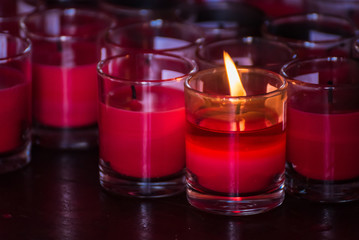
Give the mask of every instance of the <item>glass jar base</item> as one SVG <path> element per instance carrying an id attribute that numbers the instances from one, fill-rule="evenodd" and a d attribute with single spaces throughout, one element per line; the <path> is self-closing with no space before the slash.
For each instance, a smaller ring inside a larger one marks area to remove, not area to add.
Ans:
<path id="1" fill-rule="evenodd" d="M 71 150 L 83 150 L 99 146 L 98 145 L 98 130 L 96 125 L 86 127 L 72 128 L 56 128 L 39 125 L 33 129 L 33 141 L 34 145 L 46 148 L 64 149 Z"/>
<path id="2" fill-rule="evenodd" d="M 15 151 L 8 153 L 4 154 L 0 154 L 0 174 L 11 172 L 22 168 L 29 164 L 31 160 L 31 153 L 30 155 L 31 149 L 31 141 L 28 141 L 24 146 Z"/>
<path id="3" fill-rule="evenodd" d="M 190 204 L 198 209 L 208 212 L 222 215 L 235 216 L 242 216 L 253 215 L 269 211 L 270 210 L 281 205 L 284 200 L 285 195 L 283 185 L 282 183 L 276 190 L 257 195 L 250 196 L 236 197 L 216 195 L 204 193 L 196 190 L 189 185 L 187 187 L 187 198 Z"/>
<path id="4" fill-rule="evenodd" d="M 341 181 L 325 181 L 310 179 L 298 173 L 291 167 L 287 165 L 286 176 L 286 191 L 287 193 L 300 198 L 318 202 L 331 203 L 348 202 L 352 201 L 359 200 L 359 178 L 349 180 Z"/>
<path id="5" fill-rule="evenodd" d="M 99 161 L 99 177 L 101 186 L 108 192 L 116 195 L 129 196 L 140 198 L 156 198 L 172 196 L 180 193 L 184 192 L 185 188 L 185 180 L 183 172 L 166 177 L 145 179 L 141 178 L 132 178 L 121 175 L 112 170 L 108 163 L 107 163 L 101 159 Z"/>

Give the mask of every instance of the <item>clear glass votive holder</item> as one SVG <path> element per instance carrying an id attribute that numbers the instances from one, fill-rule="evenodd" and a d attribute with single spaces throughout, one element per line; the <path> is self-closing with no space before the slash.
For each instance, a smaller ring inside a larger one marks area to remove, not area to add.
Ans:
<path id="1" fill-rule="evenodd" d="M 229 52 L 237 67 L 255 67 L 267 69 L 279 73 L 282 66 L 286 63 L 294 59 L 296 56 L 295 52 L 289 47 L 283 43 L 259 37 L 246 36 L 248 37 L 222 40 L 206 43 L 200 45 L 196 52 L 196 60 L 198 63 L 200 70 L 216 67 L 224 65 L 223 56 L 223 51 Z"/>
<path id="2" fill-rule="evenodd" d="M 0 45 L 1 49 L 0 54 L 0 140 L 0 174 L 10 172 L 21 168 L 30 163 L 31 159 L 31 105 L 31 61 L 30 57 L 31 51 L 31 44 L 29 40 L 4 33 L 0 33 Z"/>
<path id="3" fill-rule="evenodd" d="M 203 29 L 205 36 L 207 42 L 216 41 L 229 38 L 233 38 L 243 36 L 259 36 L 261 33 L 261 27 L 265 20 L 265 16 L 264 12 L 257 8 L 248 4 L 242 2 L 220 1 L 214 2 L 200 2 L 189 6 L 191 12 L 191 17 L 189 20 Z"/>
<path id="4" fill-rule="evenodd" d="M 101 186 L 110 193 L 141 198 L 153 198 L 170 196 L 184 191 L 185 141 L 184 81 L 198 69 L 194 61 L 174 55 L 138 52 L 125 55 L 118 55 L 101 61 L 98 66 L 99 88 L 99 139 L 100 159 L 99 166 Z"/>
<path id="5" fill-rule="evenodd" d="M 20 24 L 21 19 L 25 17 L 26 15 L 34 12 L 39 10 L 44 7 L 44 2 L 40 0 L 2 0 L 0 4 L 0 31 L 10 33 L 10 34 L 24 37 L 21 31 Z"/>
<path id="6" fill-rule="evenodd" d="M 359 146 L 359 63 L 352 59 L 336 57 L 327 57 L 317 59 L 295 60 L 282 67 L 282 75 L 288 79 L 288 110 L 287 133 L 287 156 L 286 189 L 288 193 L 303 198 L 319 202 L 345 202 L 359 199 Z"/>
<path id="7" fill-rule="evenodd" d="M 32 58 L 33 66 L 33 111 L 34 129 L 33 136 L 34 144 L 44 147 L 64 149 L 84 149 L 97 146 L 97 107 L 98 101 L 97 94 L 98 90 L 96 65 L 100 59 L 100 41 L 106 30 L 115 25 L 115 19 L 99 11 L 71 8 L 65 9 L 55 8 L 36 12 L 25 17 L 20 24 L 26 35 L 31 39 L 33 46 Z"/>
<path id="8" fill-rule="evenodd" d="M 334 15 L 346 18 L 352 21 L 354 25 L 358 28 L 359 26 L 359 1 L 357 0 L 306 0 L 305 3 L 306 7 L 306 11 L 319 13 L 324 14 Z"/>
<path id="9" fill-rule="evenodd" d="M 172 1 L 162 0 L 151 1 L 145 0 L 135 0 L 137 1 L 125 0 L 120 1 L 114 0 L 104 0 L 99 2 L 100 9 L 111 14 L 116 17 L 119 21 L 119 25 L 125 25 L 138 22 L 148 21 L 156 19 L 164 19 L 170 21 L 175 21 L 182 22 L 183 18 L 187 18 L 186 13 L 188 10 L 184 8 L 184 1 L 180 0 L 170 0 Z"/>
<path id="10" fill-rule="evenodd" d="M 296 52 L 299 58 L 307 58 L 333 56 L 352 57 L 352 43 L 356 33 L 356 27 L 347 19 L 336 16 L 314 13 L 309 13 L 307 14 L 303 14 L 287 16 L 274 19 L 265 23 L 262 28 L 262 35 L 266 38 L 286 43 Z"/>
<path id="11" fill-rule="evenodd" d="M 195 51 L 198 46 L 204 39 L 204 32 L 197 26 L 186 23 L 173 22 L 159 19 L 138 23 L 136 23 L 111 29 L 107 33 L 104 40 L 104 44 L 106 51 L 106 56 L 101 57 L 103 59 L 107 57 L 126 53 L 134 51 L 152 51 L 160 53 L 169 53 L 194 59 Z"/>
<path id="12" fill-rule="evenodd" d="M 185 82 L 185 103 L 187 124 L 186 141 L 187 198 L 190 204 L 201 210 L 224 215 L 239 216 L 250 215 L 265 212 L 278 206 L 283 202 L 285 194 L 284 190 L 285 150 L 286 146 L 285 137 L 286 120 L 285 114 L 287 82 L 278 74 L 264 69 L 254 68 L 238 68 L 237 70 L 247 94 L 246 96 L 230 96 L 225 68 L 215 68 L 200 71 Z"/>

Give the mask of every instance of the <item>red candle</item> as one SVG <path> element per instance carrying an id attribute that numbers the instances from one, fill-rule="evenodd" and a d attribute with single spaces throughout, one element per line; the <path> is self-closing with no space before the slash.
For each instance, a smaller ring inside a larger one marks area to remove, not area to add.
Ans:
<path id="1" fill-rule="evenodd" d="M 20 71 L 7 68 L 0 68 L 1 81 L 0 82 L 0 131 L 1 135 L 0 140 L 0 154 L 3 153 L 15 150 L 24 144 L 28 139 L 22 137 L 28 134 L 30 127 L 31 117 L 29 109 L 31 93 L 30 92 L 30 82 L 24 82 L 24 76 Z"/>
<path id="2" fill-rule="evenodd" d="M 187 168 L 192 174 L 196 176 L 199 185 L 208 190 L 230 194 L 249 193 L 264 191 L 271 187 L 276 181 L 279 175 L 283 174 L 285 159 L 285 132 L 282 124 L 277 124 L 273 126 L 267 127 L 265 123 L 271 121 L 266 119 L 264 114 L 254 112 L 249 114 L 243 130 L 239 131 L 234 129 L 231 125 L 230 116 L 218 115 L 218 119 L 204 119 L 196 124 L 188 123 L 188 127 L 186 141 L 186 150 Z M 217 112 L 221 111 L 217 108 Z"/>
<path id="3" fill-rule="evenodd" d="M 336 202 L 357 200 L 359 188 L 357 183 L 359 175 L 359 164 L 358 160 L 359 150 L 357 146 L 359 142 L 359 105 L 358 62 L 350 58 L 328 57 L 303 60 L 298 59 L 289 63 L 282 68 L 282 74 L 287 77 L 289 82 L 288 93 L 287 160 L 286 188 L 289 193 L 311 200 L 323 202 Z"/>
<path id="4" fill-rule="evenodd" d="M 112 169 L 123 175 L 138 178 L 152 178 L 163 177 L 178 173 L 183 170 L 185 160 L 184 135 L 185 116 L 183 91 L 172 88 L 155 86 L 146 88 L 136 88 L 136 99 L 131 98 L 132 93 L 130 88 L 122 88 L 112 92 L 108 96 L 105 103 L 100 103 L 99 129 L 100 133 L 100 158 L 109 163 Z"/>
<path id="5" fill-rule="evenodd" d="M 284 198 L 283 184 L 284 180 L 285 158 L 286 143 L 285 120 L 286 83 L 278 74 L 264 69 L 254 68 L 236 68 L 233 62 L 229 64 L 225 61 L 226 68 L 214 68 L 201 71 L 185 82 L 185 101 L 187 125 L 186 136 L 187 198 L 191 205 L 203 210 L 226 215 L 249 215 L 267 211 L 281 204 Z"/>
<path id="6" fill-rule="evenodd" d="M 133 52 L 129 54 L 116 56 L 100 61 L 98 68 L 100 101 L 99 110 L 100 184 L 107 190 L 116 194 L 140 197 L 162 197 L 176 194 L 184 190 L 185 142 L 185 116 L 183 82 L 191 73 L 196 71 L 195 63 L 187 59 L 173 55 L 143 52 Z"/>
<path id="7" fill-rule="evenodd" d="M 0 174 L 13 171 L 21 168 L 30 163 L 31 141 L 31 66 L 30 58 L 31 54 L 31 44 L 29 40 L 24 39 L 5 33 L 1 33 L 0 36 L 1 49 L 0 54 L 0 139 Z"/>
<path id="8" fill-rule="evenodd" d="M 359 153 L 358 145 L 359 139 L 359 112 L 336 114 L 324 114 L 305 112 L 289 107 L 288 110 L 288 144 L 288 152 L 291 153 L 288 159 L 292 164 L 294 170 L 306 177 L 319 180 L 343 180 L 355 178 L 359 176 L 359 163 L 358 159 Z"/>
<path id="9" fill-rule="evenodd" d="M 97 85 L 96 64 L 81 65 L 72 67 L 65 67 L 40 64 L 33 64 L 33 76 L 36 80 L 33 87 L 34 91 L 34 118 L 40 123 L 47 126 L 60 127 L 77 127 L 95 124 L 97 120 Z"/>
<path id="10" fill-rule="evenodd" d="M 285 43 L 296 52 L 298 58 L 315 58 L 329 56 L 338 56 L 347 57 L 351 56 L 353 38 L 356 36 L 356 27 L 347 19 L 335 16 L 315 13 L 302 14 L 285 16 L 267 21 L 263 26 L 262 31 L 262 35 L 266 38 Z"/>
<path id="11" fill-rule="evenodd" d="M 34 128 L 33 135 L 34 143 L 43 147 L 69 149 L 84 149 L 97 146 L 97 106 L 98 102 L 97 75 L 96 67 L 100 57 L 100 43 L 105 31 L 115 25 L 115 20 L 107 14 L 88 9 L 72 9 L 51 8 L 35 12 L 24 17 L 22 27 L 27 37 L 32 40 L 33 52 L 32 56 L 33 70 L 33 106 Z"/>
<path id="12" fill-rule="evenodd" d="M 92 125 L 97 122 L 97 74 L 96 70 L 97 58 L 97 51 L 92 51 L 98 47 L 93 43 L 54 43 L 34 42 L 34 49 L 38 51 L 34 54 L 33 69 L 33 89 L 34 117 L 37 122 L 45 126 L 58 127 L 78 127 Z M 63 44 L 67 48 L 62 48 Z"/>

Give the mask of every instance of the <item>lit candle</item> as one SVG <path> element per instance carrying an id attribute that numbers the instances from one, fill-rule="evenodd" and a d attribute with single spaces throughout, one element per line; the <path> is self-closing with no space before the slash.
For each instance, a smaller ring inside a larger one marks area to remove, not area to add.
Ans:
<path id="1" fill-rule="evenodd" d="M 185 93 L 187 121 L 186 148 L 186 159 L 188 191 L 188 198 L 191 204 L 201 209 L 231 215 L 241 215 L 252 214 L 268 210 L 280 204 L 283 200 L 283 178 L 285 158 L 285 116 L 286 83 L 279 75 L 262 69 L 236 69 L 233 62 L 225 60 L 227 71 L 222 68 L 205 70 L 200 72 L 186 82 Z M 216 202 L 219 196 L 224 203 Z M 229 55 L 225 53 L 223 58 L 228 59 Z M 262 198 L 261 203 L 257 202 L 258 197 Z M 253 203 L 252 207 L 245 203 Z"/>

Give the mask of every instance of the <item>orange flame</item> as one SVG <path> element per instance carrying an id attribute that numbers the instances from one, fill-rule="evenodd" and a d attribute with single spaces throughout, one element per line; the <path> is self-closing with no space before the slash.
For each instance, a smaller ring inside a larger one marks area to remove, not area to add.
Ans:
<path id="1" fill-rule="evenodd" d="M 246 92 L 243 86 L 239 75 L 235 64 L 229 54 L 225 51 L 223 51 L 224 64 L 226 69 L 227 76 L 229 84 L 230 91 L 230 95 L 233 96 L 246 96 Z"/>

